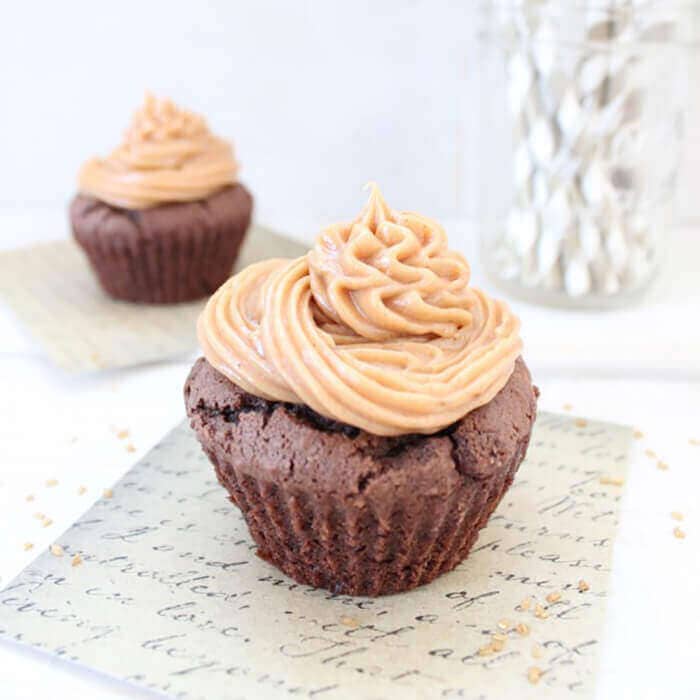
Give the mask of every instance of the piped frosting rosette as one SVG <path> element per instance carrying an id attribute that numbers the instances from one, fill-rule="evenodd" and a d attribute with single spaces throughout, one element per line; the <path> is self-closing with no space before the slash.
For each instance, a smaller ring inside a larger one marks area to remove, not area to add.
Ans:
<path id="1" fill-rule="evenodd" d="M 326 417 L 381 435 L 438 432 L 492 399 L 507 382 L 522 348 L 518 320 L 506 305 L 469 286 L 470 269 L 464 257 L 448 249 L 445 231 L 437 222 L 415 213 L 391 211 L 374 184 L 367 205 L 355 222 L 330 226 L 321 233 L 312 251 L 297 260 L 274 259 L 252 265 L 227 281 L 210 299 L 198 322 L 198 335 L 206 357 L 213 367 L 247 392 L 269 400 L 304 404 Z"/>
<path id="2" fill-rule="evenodd" d="M 121 144 L 107 158 L 93 158 L 84 164 L 79 174 L 79 187 L 81 191 L 114 206 L 132 209 L 142 209 L 168 202 L 187 202 L 203 199 L 226 186 L 236 183 L 239 168 L 230 143 L 212 134 L 203 117 L 180 108 L 171 101 L 147 95 L 143 106 L 134 116 Z"/>

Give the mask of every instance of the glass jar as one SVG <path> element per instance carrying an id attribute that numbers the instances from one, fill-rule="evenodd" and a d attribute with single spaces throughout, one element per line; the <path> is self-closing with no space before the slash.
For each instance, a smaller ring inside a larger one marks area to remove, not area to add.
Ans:
<path id="1" fill-rule="evenodd" d="M 662 263 L 665 237 L 671 222 L 688 99 L 687 75 L 694 44 L 698 2 L 620 0 L 571 1 L 551 0 L 492 0 L 486 3 L 479 59 L 479 138 L 481 255 L 488 276 L 514 296 L 550 305 L 596 307 L 621 305 L 637 299 L 648 286 Z"/>

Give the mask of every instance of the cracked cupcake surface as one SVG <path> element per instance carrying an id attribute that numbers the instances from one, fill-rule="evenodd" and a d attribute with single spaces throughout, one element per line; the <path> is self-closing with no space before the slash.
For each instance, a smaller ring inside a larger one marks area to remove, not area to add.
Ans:
<path id="1" fill-rule="evenodd" d="M 463 560 L 511 482 L 525 455 L 536 411 L 536 391 L 520 354 L 519 323 L 506 306 L 469 287 L 469 267 L 462 257 L 449 251 L 443 228 L 421 215 L 392 212 L 374 188 L 367 206 L 355 222 L 325 228 L 310 254 L 294 261 L 275 259 L 249 267 L 217 291 L 200 319 L 199 332 L 206 355 L 193 368 L 185 386 L 185 404 L 193 427 L 221 482 L 244 517 L 261 556 L 300 582 L 355 596 L 397 593 L 431 581 Z M 377 394 L 367 388 L 367 381 L 380 385 Z"/>

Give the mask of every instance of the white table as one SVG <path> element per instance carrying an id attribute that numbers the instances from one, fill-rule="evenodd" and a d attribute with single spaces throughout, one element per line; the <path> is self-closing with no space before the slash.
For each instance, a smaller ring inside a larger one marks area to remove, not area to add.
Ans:
<path id="1" fill-rule="evenodd" d="M 680 239 L 686 253 L 674 263 L 674 276 L 643 309 L 624 314 L 625 344 L 608 335 L 590 345 L 591 315 L 564 317 L 551 312 L 523 307 L 524 326 L 537 333 L 527 358 L 542 392 L 540 408 L 559 412 L 569 403 L 576 414 L 635 425 L 645 433 L 637 442 L 622 508 L 622 520 L 615 548 L 612 582 L 597 696 L 601 698 L 699 698 L 700 690 L 697 663 L 700 658 L 700 495 L 700 446 L 691 445 L 690 438 L 700 439 L 700 359 L 694 364 L 692 354 L 697 346 L 700 283 L 695 281 L 693 257 L 700 247 L 700 232 L 687 230 Z M 181 388 L 192 360 L 74 378 L 54 369 L 8 311 L 0 307 L 0 536 L 0 586 L 4 585 L 48 545 L 184 415 Z M 28 650 L 0 645 L 0 696 L 5 700 L 45 697 L 68 700 L 148 697 L 145 693 Z M 23 232 L 17 221 L 4 226 L 0 217 L 0 247 L 62 234 L 53 227 L 54 234 L 39 235 L 36 223 Z M 657 324 L 674 332 L 688 324 L 673 340 L 664 365 L 664 337 Z M 652 448 L 670 467 L 662 472 L 643 450 Z M 566 362 L 557 362 L 553 349 L 566 335 Z M 33 515 L 38 511 L 52 518 L 53 524 L 45 529 Z M 676 524 L 688 533 L 683 541 L 672 536 Z M 614 334 L 615 316 L 608 316 L 603 327 Z M 686 518 L 680 524 L 671 519 L 671 511 L 681 511 Z M 35 549 L 24 552 L 23 543 L 32 542 Z M 118 438 L 119 430 L 129 430 L 128 438 Z M 629 337 L 636 331 L 647 343 Z M 45 486 L 51 478 L 59 481 L 54 487 Z M 79 486 L 87 486 L 87 492 L 78 496 Z M 625 364 L 624 352 L 635 355 Z M 644 328 L 642 318 L 655 319 Z M 583 354 L 596 361 L 581 362 Z"/>

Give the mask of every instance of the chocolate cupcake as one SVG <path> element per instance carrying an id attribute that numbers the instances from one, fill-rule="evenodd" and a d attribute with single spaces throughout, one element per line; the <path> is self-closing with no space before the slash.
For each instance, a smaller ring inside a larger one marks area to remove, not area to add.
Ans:
<path id="1" fill-rule="evenodd" d="M 170 303 L 189 301 L 210 295 L 229 277 L 251 218 L 253 197 L 238 180 L 238 166 L 229 143 L 213 135 L 202 117 L 179 108 L 170 101 L 147 96 L 143 107 L 136 113 L 121 145 L 107 158 L 95 158 L 84 164 L 79 175 L 79 192 L 70 205 L 70 216 L 74 237 L 85 252 L 104 291 L 114 298 L 133 302 Z"/>
<path id="2" fill-rule="evenodd" d="M 522 359 L 518 320 L 504 304 L 469 286 L 469 267 L 461 255 L 448 250 L 445 232 L 436 222 L 414 213 L 391 211 L 375 187 L 358 220 L 325 228 L 311 252 L 296 260 L 272 260 L 250 266 L 223 285 L 211 299 L 197 324 L 205 356 L 195 364 L 185 385 L 185 402 L 191 423 L 221 482 L 242 512 L 261 556 L 300 582 L 347 594 L 373 596 L 403 591 L 428 582 L 462 562 L 511 482 L 526 453 L 536 409 L 536 391 Z"/>

